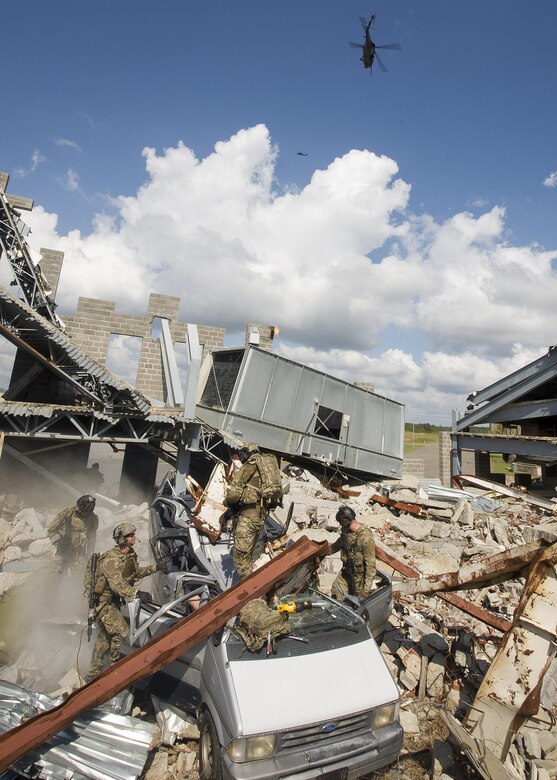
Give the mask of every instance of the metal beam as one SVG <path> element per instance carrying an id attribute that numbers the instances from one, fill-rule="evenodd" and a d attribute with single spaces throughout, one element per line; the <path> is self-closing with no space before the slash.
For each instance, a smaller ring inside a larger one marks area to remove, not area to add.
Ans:
<path id="1" fill-rule="evenodd" d="M 523 379 L 510 387 L 496 397 L 486 403 L 482 407 L 470 412 L 457 421 L 457 430 L 462 430 L 474 425 L 489 422 L 491 414 L 526 395 L 532 390 L 557 377 L 557 350 L 544 369 L 530 373 Z M 476 396 L 473 401 L 479 402 Z"/>
<path id="2" fill-rule="evenodd" d="M 471 615 L 482 622 L 504 633 L 509 629 L 511 625 L 510 621 L 503 619 L 472 603 L 455 594 L 439 592 L 434 595 L 460 609 L 464 612 Z M 385 548 L 376 540 L 376 557 L 380 560 L 388 564 L 392 568 L 407 577 L 414 578 L 420 578 L 419 572 L 398 559 L 389 551 Z"/>
<path id="3" fill-rule="evenodd" d="M 173 407 L 182 406 L 184 402 L 183 394 L 179 376 L 177 361 L 173 343 L 170 331 L 169 322 L 166 318 L 159 318 L 161 322 L 161 336 L 160 340 L 164 379 L 167 391 L 166 406 Z"/>
<path id="4" fill-rule="evenodd" d="M 533 457 L 538 457 L 549 460 L 557 460 L 557 438 L 530 438 L 515 436 L 502 437 L 467 433 L 451 434 L 452 448 L 460 450 L 475 450 L 522 455 Z"/>
<path id="5" fill-rule="evenodd" d="M 188 335 L 187 340 L 188 348 L 189 364 L 187 380 L 185 392 L 184 411 L 184 418 L 188 420 L 195 420 L 201 361 L 202 349 L 199 342 L 198 335 L 197 326 L 187 322 L 187 331 Z"/>
<path id="6" fill-rule="evenodd" d="M 522 420 L 527 420 L 540 419 L 550 417 L 557 417 L 557 398 L 540 400 L 519 402 L 502 407 L 499 411 L 491 414 L 489 419 L 490 423 L 520 422 Z"/>
<path id="7" fill-rule="evenodd" d="M 540 549 L 544 544 L 543 540 L 537 540 L 528 544 L 517 546 L 483 559 L 478 562 L 461 566 L 458 570 L 436 575 L 422 576 L 418 579 L 409 579 L 403 582 L 392 582 L 393 593 L 406 595 L 446 592 L 456 590 L 463 590 L 483 587 L 487 584 L 496 584 L 521 575 L 524 569 L 530 565 L 536 556 L 540 555 Z"/>
<path id="8" fill-rule="evenodd" d="M 479 391 L 472 393 L 468 396 L 475 404 L 481 404 L 503 394 L 525 381 L 538 377 L 544 371 L 548 368 L 554 366 L 557 362 L 557 351 L 552 347 L 545 355 L 532 362 Z"/>
<path id="9" fill-rule="evenodd" d="M 91 682 L 72 693 L 61 705 L 33 717 L 24 723 L 0 736 L 0 773 L 28 752 L 33 751 L 48 739 L 64 729 L 83 712 L 104 703 L 120 692 L 147 676 L 155 673 L 177 658 L 193 645 L 207 638 L 239 612 L 241 608 L 251 600 L 262 596 L 301 564 L 314 557 L 325 555 L 330 551 L 328 543 L 318 544 L 303 536 L 287 550 L 241 581 L 236 585 L 213 599 L 205 606 L 194 612 L 146 645 L 140 648 L 105 671 Z"/>
<path id="10" fill-rule="evenodd" d="M 77 499 L 82 493 L 50 472 L 49 470 L 41 466 L 8 444 L 4 443 L 4 452 L 28 468 L 51 482 L 58 487 L 68 492 L 73 498 Z"/>

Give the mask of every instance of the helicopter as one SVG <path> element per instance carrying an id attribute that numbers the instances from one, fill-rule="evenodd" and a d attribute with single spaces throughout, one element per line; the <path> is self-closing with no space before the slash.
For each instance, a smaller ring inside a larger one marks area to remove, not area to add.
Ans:
<path id="1" fill-rule="evenodd" d="M 387 69 L 376 50 L 379 49 L 402 50 L 400 43 L 396 43 L 381 45 L 376 45 L 371 38 L 370 31 L 375 20 L 376 16 L 372 15 L 368 21 L 363 17 L 359 17 L 360 22 L 364 30 L 365 36 L 363 45 L 350 41 L 349 44 L 352 48 L 359 48 L 362 52 L 362 57 L 360 58 L 363 63 L 365 69 L 369 69 L 371 76 L 374 60 L 376 59 L 382 71 L 387 73 Z"/>

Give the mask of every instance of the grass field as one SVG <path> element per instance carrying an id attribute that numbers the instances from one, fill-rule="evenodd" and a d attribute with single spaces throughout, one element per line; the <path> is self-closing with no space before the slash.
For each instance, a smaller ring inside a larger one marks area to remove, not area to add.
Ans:
<path id="1" fill-rule="evenodd" d="M 439 438 L 439 431 L 434 431 L 430 432 L 416 431 L 415 432 L 406 430 L 404 437 L 404 453 L 409 453 L 418 448 L 427 445 L 434 444 L 438 444 Z"/>

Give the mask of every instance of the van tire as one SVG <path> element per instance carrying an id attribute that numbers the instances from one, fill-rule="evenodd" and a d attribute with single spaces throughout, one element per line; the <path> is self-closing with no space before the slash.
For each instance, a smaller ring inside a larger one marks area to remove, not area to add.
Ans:
<path id="1" fill-rule="evenodd" d="M 199 724 L 200 737 L 199 750 L 199 774 L 200 780 L 222 780 L 221 749 L 213 720 L 209 712 L 205 708 L 201 714 Z"/>

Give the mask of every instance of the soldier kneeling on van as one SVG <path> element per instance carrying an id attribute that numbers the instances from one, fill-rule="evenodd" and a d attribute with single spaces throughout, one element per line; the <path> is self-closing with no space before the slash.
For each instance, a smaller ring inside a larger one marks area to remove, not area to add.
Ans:
<path id="1" fill-rule="evenodd" d="M 111 665 L 119 660 L 121 639 L 128 634 L 128 624 L 119 609 L 125 600 L 139 598 L 142 604 L 150 602 L 151 598 L 149 593 L 135 588 L 134 584 L 144 577 L 153 573 L 160 567 L 154 564 L 140 566 L 134 548 L 136 528 L 132 523 L 122 523 L 115 527 L 113 536 L 116 546 L 99 556 L 93 585 L 96 596 L 95 617 L 98 627 L 98 636 L 93 650 L 90 669 L 85 679 L 89 682 L 104 670 L 107 655 Z M 85 591 L 88 598 L 90 586 L 90 567 L 85 574 Z"/>

